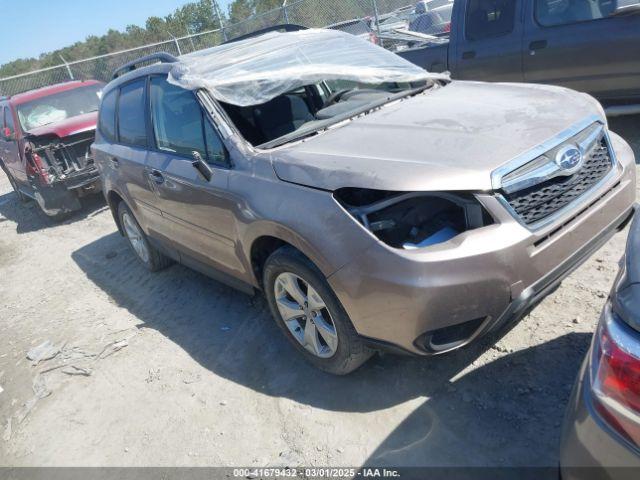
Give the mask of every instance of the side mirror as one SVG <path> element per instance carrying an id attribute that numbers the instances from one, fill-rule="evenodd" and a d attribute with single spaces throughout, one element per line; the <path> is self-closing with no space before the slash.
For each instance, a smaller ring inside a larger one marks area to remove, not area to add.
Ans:
<path id="1" fill-rule="evenodd" d="M 7 127 L 4 127 L 2 130 L 2 136 L 7 140 L 13 140 L 15 136 L 11 129 Z"/>
<path id="2" fill-rule="evenodd" d="M 199 152 L 193 151 L 192 153 L 194 160 L 192 163 L 193 167 L 204 177 L 207 182 L 210 181 L 213 175 L 213 171 L 207 162 L 203 160 L 203 159 Z"/>

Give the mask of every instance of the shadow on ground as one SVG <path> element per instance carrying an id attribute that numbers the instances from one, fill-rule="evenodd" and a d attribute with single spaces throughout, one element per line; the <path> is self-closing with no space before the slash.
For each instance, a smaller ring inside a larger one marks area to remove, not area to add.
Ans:
<path id="1" fill-rule="evenodd" d="M 451 393 L 448 389 L 449 381 L 478 358 L 496 339 L 490 338 L 450 355 L 426 359 L 395 356 L 376 358 L 348 377 L 336 377 L 325 374 L 306 364 L 277 328 L 261 296 L 250 297 L 177 264 L 158 274 L 148 273 L 135 259 L 121 236 L 114 232 L 74 252 L 71 256 L 89 278 L 122 307 L 127 309 L 143 322 L 139 327 L 156 330 L 181 347 L 203 366 L 218 375 L 267 395 L 290 398 L 298 402 L 333 411 L 365 412 L 387 408 L 420 397 L 431 397 L 422 419 L 415 428 L 422 428 L 427 418 L 437 418 L 439 409 L 449 410 Z M 554 414 L 544 421 L 556 421 L 565 404 L 563 396 L 559 405 L 544 405 L 545 399 L 535 399 L 550 389 L 568 392 L 588 343 L 587 337 L 571 336 L 542 347 L 519 353 L 482 369 L 463 382 L 456 395 L 472 397 L 472 403 L 460 403 L 460 408 L 469 409 L 479 399 L 491 407 L 490 416 L 504 412 L 500 401 L 516 396 L 524 402 L 552 407 Z M 546 372 L 558 362 L 569 373 L 564 377 L 555 375 L 553 380 L 546 379 Z M 528 395 L 518 397 L 517 389 L 534 387 Z M 518 416 L 522 413 L 517 409 L 505 414 Z"/>
<path id="2" fill-rule="evenodd" d="M 81 199 L 82 209 L 74 213 L 63 221 L 55 221 L 48 217 L 40 210 L 35 202 L 30 200 L 21 203 L 14 191 L 11 192 L 0 195 L 0 222 L 7 221 L 13 221 L 16 225 L 16 230 L 18 234 L 27 233 L 61 225 L 69 225 L 94 215 L 108 208 L 102 194 L 94 194 Z"/>
<path id="3" fill-rule="evenodd" d="M 507 355 L 471 371 L 453 381 L 437 369 L 429 376 L 429 380 L 442 383 L 439 387 L 428 392 L 430 398 L 421 405 L 396 428 L 363 464 L 367 465 L 438 466 L 537 466 L 554 467 L 557 463 L 561 424 L 574 380 L 590 342 L 591 334 L 571 333 L 545 343 Z M 467 427 L 471 421 L 474 428 Z"/>

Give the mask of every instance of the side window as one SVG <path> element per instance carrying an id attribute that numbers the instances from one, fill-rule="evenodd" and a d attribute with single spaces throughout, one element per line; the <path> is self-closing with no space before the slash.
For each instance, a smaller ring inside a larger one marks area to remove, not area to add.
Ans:
<path id="1" fill-rule="evenodd" d="M 632 4 L 638 3 L 638 0 L 600 0 L 596 2 L 589 0 L 535 0 L 535 13 L 536 19 L 541 26 L 556 26 L 576 23 L 604 18 L 608 16 L 615 11 L 616 6 L 626 6 Z"/>
<path id="2" fill-rule="evenodd" d="M 115 112 L 116 110 L 117 88 L 111 91 L 104 97 L 100 106 L 99 117 L 99 128 L 104 137 L 109 141 L 116 142 Z"/>
<path id="3" fill-rule="evenodd" d="M 227 165 L 227 154 L 226 149 L 218 134 L 211 124 L 211 123 L 205 116 L 204 120 L 206 149 L 207 151 L 207 159 L 208 163 L 216 165 Z"/>
<path id="4" fill-rule="evenodd" d="M 4 127 L 9 130 L 8 134 L 14 134 L 15 132 L 14 122 L 13 117 L 11 111 L 8 107 L 4 107 L 4 111 L 5 122 Z"/>
<path id="5" fill-rule="evenodd" d="M 118 104 L 118 124 L 119 142 L 125 144 L 143 147 L 147 145 L 146 130 L 145 98 L 144 94 L 145 86 L 145 79 L 140 79 L 126 85 L 121 88 Z"/>
<path id="6" fill-rule="evenodd" d="M 218 135 L 206 118 L 193 92 L 168 83 L 165 77 L 152 77 L 150 93 L 153 128 L 157 148 L 166 151 L 189 157 L 196 151 L 211 164 L 225 164 L 226 152 Z"/>
<path id="7" fill-rule="evenodd" d="M 512 0 L 469 0 L 467 6 L 465 34 L 468 40 L 479 40 L 504 36 L 512 32 L 515 24 L 515 12 L 516 2 Z"/>

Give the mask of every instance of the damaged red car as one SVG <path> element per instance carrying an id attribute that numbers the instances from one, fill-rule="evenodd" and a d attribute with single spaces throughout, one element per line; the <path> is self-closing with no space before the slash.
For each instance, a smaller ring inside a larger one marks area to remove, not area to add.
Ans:
<path id="1" fill-rule="evenodd" d="M 103 83 L 93 80 L 62 83 L 8 97 L 0 97 L 0 166 L 7 175 L 13 188 L 21 200 L 33 199 L 47 216 L 59 219 L 81 208 L 80 197 L 100 191 L 99 174 L 94 164 L 90 147 L 94 140 L 97 117 Z"/>

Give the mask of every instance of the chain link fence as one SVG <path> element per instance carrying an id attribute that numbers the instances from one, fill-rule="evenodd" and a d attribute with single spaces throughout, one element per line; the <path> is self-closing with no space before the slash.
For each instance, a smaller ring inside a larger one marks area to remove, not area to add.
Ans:
<path id="1" fill-rule="evenodd" d="M 57 66 L 0 79 L 0 95 L 11 95 L 54 84 L 74 80 L 98 79 L 107 83 L 110 79 L 115 69 L 128 62 L 147 55 L 160 52 L 166 52 L 176 56 L 211 47 L 220 44 L 223 38 L 221 30 L 213 30 L 140 47 L 98 56 L 77 61 L 69 62 Z"/>
<path id="2" fill-rule="evenodd" d="M 41 87 L 71 80 L 95 79 L 108 82 L 114 70 L 125 63 L 156 52 L 166 52 L 177 56 L 217 45 L 225 41 L 269 27 L 287 23 L 311 27 L 324 27 L 340 29 L 352 34 L 372 38 L 383 46 L 397 50 L 395 43 L 396 27 L 409 28 L 409 22 L 414 20 L 405 16 L 399 20 L 391 13 L 402 11 L 413 12 L 416 0 L 285 0 L 281 7 L 256 15 L 235 23 L 223 23 L 223 29 L 209 31 L 178 38 L 172 38 L 163 42 L 62 64 L 57 66 L 0 79 L 0 95 L 11 95 Z M 391 29 L 388 24 L 393 24 Z"/>

